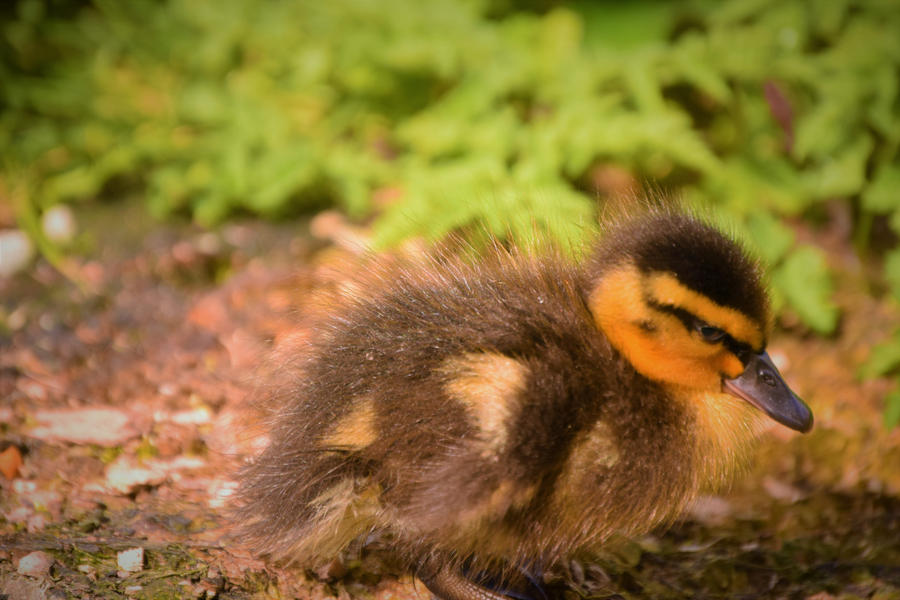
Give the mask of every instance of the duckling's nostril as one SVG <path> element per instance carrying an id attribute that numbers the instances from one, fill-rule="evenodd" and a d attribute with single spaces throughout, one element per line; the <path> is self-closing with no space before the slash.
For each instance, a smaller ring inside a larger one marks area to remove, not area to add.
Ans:
<path id="1" fill-rule="evenodd" d="M 766 352 L 752 356 L 744 373 L 736 378 L 722 380 L 725 391 L 747 401 L 767 414 L 775 420 L 795 430 L 803 432 L 809 431 L 812 425 L 812 416 L 808 407 L 788 388 Z"/>
<path id="2" fill-rule="evenodd" d="M 770 387 L 777 387 L 778 383 L 778 378 L 766 364 L 761 363 L 757 371 L 757 376 L 759 380 Z"/>

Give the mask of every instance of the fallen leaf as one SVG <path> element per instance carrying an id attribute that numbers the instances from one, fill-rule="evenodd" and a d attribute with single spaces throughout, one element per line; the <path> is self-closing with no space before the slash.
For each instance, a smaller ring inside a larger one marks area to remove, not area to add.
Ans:
<path id="1" fill-rule="evenodd" d="M 2 473 L 6 479 L 12 480 L 17 476 L 18 472 L 22 465 L 22 459 L 21 454 L 16 446 L 10 446 L 0 454 L 0 473 Z"/>

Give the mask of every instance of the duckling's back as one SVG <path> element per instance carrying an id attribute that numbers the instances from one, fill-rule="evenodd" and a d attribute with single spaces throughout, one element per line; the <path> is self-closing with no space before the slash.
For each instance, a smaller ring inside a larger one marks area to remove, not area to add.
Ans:
<path id="1" fill-rule="evenodd" d="M 443 561 L 494 566 L 552 561 L 568 550 L 600 543 L 614 530 L 627 532 L 660 521 L 678 510 L 697 485 L 691 466 L 697 455 L 690 439 L 691 416 L 621 358 L 598 330 L 587 304 L 587 282 L 583 271 L 555 253 L 540 258 L 499 248 L 479 264 L 438 256 L 423 264 L 380 266 L 356 281 L 308 339 L 289 351 L 297 357 L 287 376 L 295 382 L 279 393 L 282 404 L 266 451 L 244 471 L 240 495 L 243 532 L 257 550 L 279 557 L 310 561 L 327 558 L 369 531 L 389 536 L 401 557 L 414 564 L 429 555 Z"/>

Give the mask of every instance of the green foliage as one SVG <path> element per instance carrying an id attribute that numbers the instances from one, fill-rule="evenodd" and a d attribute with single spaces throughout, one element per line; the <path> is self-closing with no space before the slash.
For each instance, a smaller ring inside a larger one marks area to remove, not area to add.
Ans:
<path id="1" fill-rule="evenodd" d="M 887 375 L 900 368 L 900 331 L 895 336 L 887 341 L 874 347 L 868 360 L 860 371 L 860 375 L 864 378 L 872 378 Z"/>
<path id="2" fill-rule="evenodd" d="M 801 246 L 788 255 L 773 276 L 773 282 L 790 306 L 797 312 L 801 319 L 817 332 L 828 333 L 834 330 L 838 319 L 838 310 L 830 299 L 833 286 L 822 254 L 810 246 Z"/>
<path id="3" fill-rule="evenodd" d="M 185 214 L 210 225 L 241 211 L 275 217 L 335 204 L 359 218 L 378 212 L 376 242 L 387 245 L 416 234 L 434 240 L 451 231 L 483 227 L 494 234 L 528 234 L 538 227 L 573 243 L 593 226 L 600 193 L 591 179 L 597 168 L 611 165 L 701 203 L 719 206 L 747 230 L 772 268 L 775 296 L 818 332 L 832 332 L 838 320 L 825 258 L 815 247 L 799 246 L 780 218 L 818 216 L 824 202 L 838 197 L 853 203 L 862 242 L 874 219 L 884 219 L 900 235 L 900 96 L 900 15 L 895 0 L 697 0 L 685 4 L 657 0 L 557 2 L 546 12 L 515 11 L 503 0 L 334 0 L 324 3 L 289 0 L 261 5 L 247 0 L 109 1 L 21 0 L 0 28 L 0 143 L 3 179 L 23 180 L 38 211 L 56 203 L 112 194 L 124 188 L 143 190 L 153 215 Z M 886 279 L 900 298 L 900 249 L 888 252 Z M 371 202 L 375 191 L 385 187 L 400 191 L 399 200 L 385 208 Z"/>
<path id="4" fill-rule="evenodd" d="M 900 425 L 900 390 L 894 390 L 885 398 L 884 424 L 887 429 L 891 429 Z"/>
<path id="5" fill-rule="evenodd" d="M 900 329 L 897 329 L 890 338 L 872 348 L 869 358 L 862 366 L 859 371 L 859 376 L 865 379 L 894 375 L 894 389 L 885 396 L 884 423 L 887 428 L 892 428 L 900 424 Z"/>

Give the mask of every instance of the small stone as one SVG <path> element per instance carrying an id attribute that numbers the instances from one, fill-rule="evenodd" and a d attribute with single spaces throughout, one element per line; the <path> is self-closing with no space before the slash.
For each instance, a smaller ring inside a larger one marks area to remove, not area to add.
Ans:
<path id="1" fill-rule="evenodd" d="M 763 480 L 763 487 L 770 497 L 785 503 L 794 503 L 804 498 L 805 494 L 798 488 L 787 482 L 776 479 L 770 476 L 766 476 Z"/>
<path id="2" fill-rule="evenodd" d="M 195 237 L 193 241 L 195 246 L 201 253 L 212 256 L 218 254 L 222 248 L 222 242 L 217 234 L 210 232 L 206 232 Z"/>
<path id="3" fill-rule="evenodd" d="M 699 496 L 688 506 L 687 511 L 691 516 L 699 522 L 709 526 L 719 526 L 725 523 L 731 518 L 733 511 L 731 504 L 726 499 L 719 496 Z"/>
<path id="4" fill-rule="evenodd" d="M 45 577 L 49 572 L 54 560 L 51 556 L 41 551 L 35 551 L 21 558 L 17 570 L 18 574 L 33 577 Z"/>
<path id="5" fill-rule="evenodd" d="M 22 495 L 24 499 L 31 503 L 35 509 L 40 510 L 51 511 L 60 505 L 62 501 L 62 495 L 58 492 L 51 490 L 40 490 L 36 489 L 33 491 Z"/>
<path id="6" fill-rule="evenodd" d="M 25 233 L 19 230 L 2 230 L 0 233 L 0 277 L 9 277 L 22 270 L 29 264 L 34 253 L 34 249 L 31 241 Z"/>
<path id="7" fill-rule="evenodd" d="M 221 508 L 225 506 L 229 500 L 236 492 L 238 485 L 237 481 L 229 480 L 214 480 L 208 487 L 208 492 L 209 496 L 208 505 L 212 508 Z"/>
<path id="8" fill-rule="evenodd" d="M 209 424 L 212 420 L 213 416 L 211 410 L 204 406 L 177 412 L 171 415 L 171 421 L 176 424 L 183 425 L 192 425 L 196 426 Z"/>
<path id="9" fill-rule="evenodd" d="M 5 517 L 8 522 L 14 524 L 27 522 L 33 513 L 32 509 L 25 506 L 21 506 L 9 512 Z"/>
<path id="10" fill-rule="evenodd" d="M 121 551 L 117 553 L 117 565 L 120 570 L 128 573 L 142 571 L 144 560 L 144 549 L 140 547 L 127 550 Z"/>
<path id="11" fill-rule="evenodd" d="M 40 411 L 34 414 L 34 419 L 38 422 L 38 426 L 28 432 L 28 436 L 47 441 L 60 441 L 81 444 L 94 444 L 106 447 L 117 446 L 139 434 L 133 424 L 133 418 L 128 412 L 110 407 L 105 408 L 95 408 L 48 410 Z"/>
<path id="12" fill-rule="evenodd" d="M 37 489 L 36 483 L 32 481 L 22 479 L 18 479 L 13 481 L 13 490 L 15 494 L 22 495 L 29 495 L 35 493 Z"/>
<path id="13" fill-rule="evenodd" d="M 218 595 L 218 586 L 214 582 L 207 580 L 203 580 L 196 585 L 193 590 L 196 597 L 206 600 L 214 600 Z"/>
<path id="14" fill-rule="evenodd" d="M 42 214 L 42 226 L 45 236 L 52 241 L 59 243 L 66 243 L 72 240 L 76 233 L 77 228 L 74 214 L 70 207 L 64 204 L 60 204 L 52 207 Z"/>
<path id="15" fill-rule="evenodd" d="M 47 527 L 49 521 L 46 515 L 41 513 L 37 513 L 28 518 L 26 525 L 26 529 L 29 533 L 33 533 L 41 531 Z"/>
<path id="16" fill-rule="evenodd" d="M 142 591 L 143 587 L 140 585 L 130 585 L 132 586 L 127 586 L 124 591 L 128 595 L 134 595 Z"/>
<path id="17" fill-rule="evenodd" d="M 176 384 L 169 382 L 164 382 L 158 386 L 158 391 L 160 395 L 168 397 L 174 397 L 179 392 L 179 388 Z"/>
<path id="18" fill-rule="evenodd" d="M 179 456 L 167 461 L 155 461 L 154 464 L 168 472 L 184 470 L 192 470 L 200 469 L 208 465 L 208 461 L 200 457 L 194 456 Z"/>
<path id="19" fill-rule="evenodd" d="M 33 580 L 29 578 L 21 576 L 6 576 L 0 579 L 0 594 L 2 594 L 7 598 L 17 600 L 49 600 L 46 580 Z"/>
<path id="20" fill-rule="evenodd" d="M 167 474 L 165 470 L 155 465 L 147 466 L 142 465 L 128 456 L 122 456 L 107 467 L 106 474 L 106 483 L 107 487 L 121 494 L 129 494 L 142 486 L 157 486 L 166 480 Z"/>

